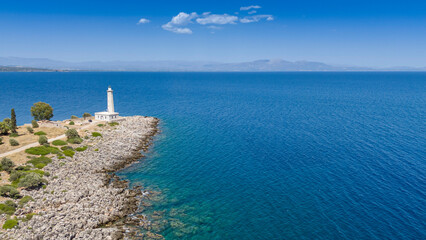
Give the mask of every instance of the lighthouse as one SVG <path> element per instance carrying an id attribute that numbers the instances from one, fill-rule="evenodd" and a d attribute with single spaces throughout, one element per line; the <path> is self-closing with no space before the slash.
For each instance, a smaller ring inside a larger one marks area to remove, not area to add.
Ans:
<path id="1" fill-rule="evenodd" d="M 119 115 L 119 113 L 115 112 L 114 105 L 113 95 L 113 91 L 111 87 L 109 86 L 107 90 L 107 111 L 103 112 L 96 112 L 95 114 L 95 118 L 96 120 L 107 121 L 112 121 L 117 119 Z"/>

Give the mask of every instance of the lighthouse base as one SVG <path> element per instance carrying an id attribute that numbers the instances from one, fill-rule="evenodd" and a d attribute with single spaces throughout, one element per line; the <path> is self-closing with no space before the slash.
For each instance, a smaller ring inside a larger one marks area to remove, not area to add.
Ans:
<path id="1" fill-rule="evenodd" d="M 106 112 L 99 112 L 95 113 L 95 118 L 96 120 L 107 121 L 113 121 L 118 119 L 119 115 L 120 114 L 116 112 L 112 113 Z"/>

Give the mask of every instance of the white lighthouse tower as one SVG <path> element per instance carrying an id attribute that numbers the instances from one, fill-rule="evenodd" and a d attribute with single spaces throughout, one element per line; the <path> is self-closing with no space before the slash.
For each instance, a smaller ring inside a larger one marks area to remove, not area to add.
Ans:
<path id="1" fill-rule="evenodd" d="M 105 112 L 96 112 L 95 114 L 95 118 L 96 120 L 109 121 L 117 120 L 119 113 L 115 112 L 114 108 L 113 91 L 110 86 L 109 86 L 107 90 L 107 111 Z"/>

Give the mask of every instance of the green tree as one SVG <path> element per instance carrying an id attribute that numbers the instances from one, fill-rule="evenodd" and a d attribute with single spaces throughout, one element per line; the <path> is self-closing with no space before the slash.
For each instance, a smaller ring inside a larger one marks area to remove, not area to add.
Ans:
<path id="1" fill-rule="evenodd" d="M 50 120 L 53 116 L 53 109 L 49 104 L 42 102 L 36 102 L 31 108 L 31 114 L 34 118 L 34 119 L 38 121 L 43 120 Z"/>
<path id="2" fill-rule="evenodd" d="M 91 114 L 86 112 L 86 113 L 83 114 L 84 121 L 87 117 L 89 117 L 93 116 Z"/>
<path id="3" fill-rule="evenodd" d="M 23 177 L 18 184 L 18 187 L 31 188 L 35 188 L 43 184 L 48 182 L 44 179 L 38 174 L 34 172 L 30 172 L 30 173 Z"/>
<path id="4" fill-rule="evenodd" d="M 6 135 L 8 133 L 9 129 L 6 123 L 2 122 L 0 122 L 0 134 Z"/>
<path id="5" fill-rule="evenodd" d="M 13 133 L 17 133 L 17 124 L 15 111 L 12 107 L 11 112 L 11 132 Z"/>

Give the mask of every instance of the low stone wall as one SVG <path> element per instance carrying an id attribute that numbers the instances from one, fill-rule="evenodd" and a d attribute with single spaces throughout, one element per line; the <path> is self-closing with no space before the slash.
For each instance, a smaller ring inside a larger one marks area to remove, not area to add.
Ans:
<path id="1" fill-rule="evenodd" d="M 7 230 L 4 237 L 14 239 L 120 239 L 124 236 L 122 228 L 111 223 L 123 218 L 137 210 L 139 204 L 138 195 L 141 193 L 140 189 L 128 189 L 128 183 L 118 180 L 111 173 L 143 157 L 140 150 L 146 150 L 157 132 L 158 118 L 136 116 L 125 118 L 116 129 L 102 132 L 102 140 L 86 140 L 84 144 L 94 144 L 83 152 L 76 152 L 74 158 L 59 159 L 54 158 L 53 163 L 46 166 L 43 170 L 50 172 L 49 183 L 46 188 L 33 191 L 22 191 L 22 195 L 31 195 L 35 201 L 29 203 L 23 208 L 18 210 L 15 214 L 23 216 L 28 213 L 36 213 L 30 221 L 24 222 L 20 221 L 18 229 Z"/>

